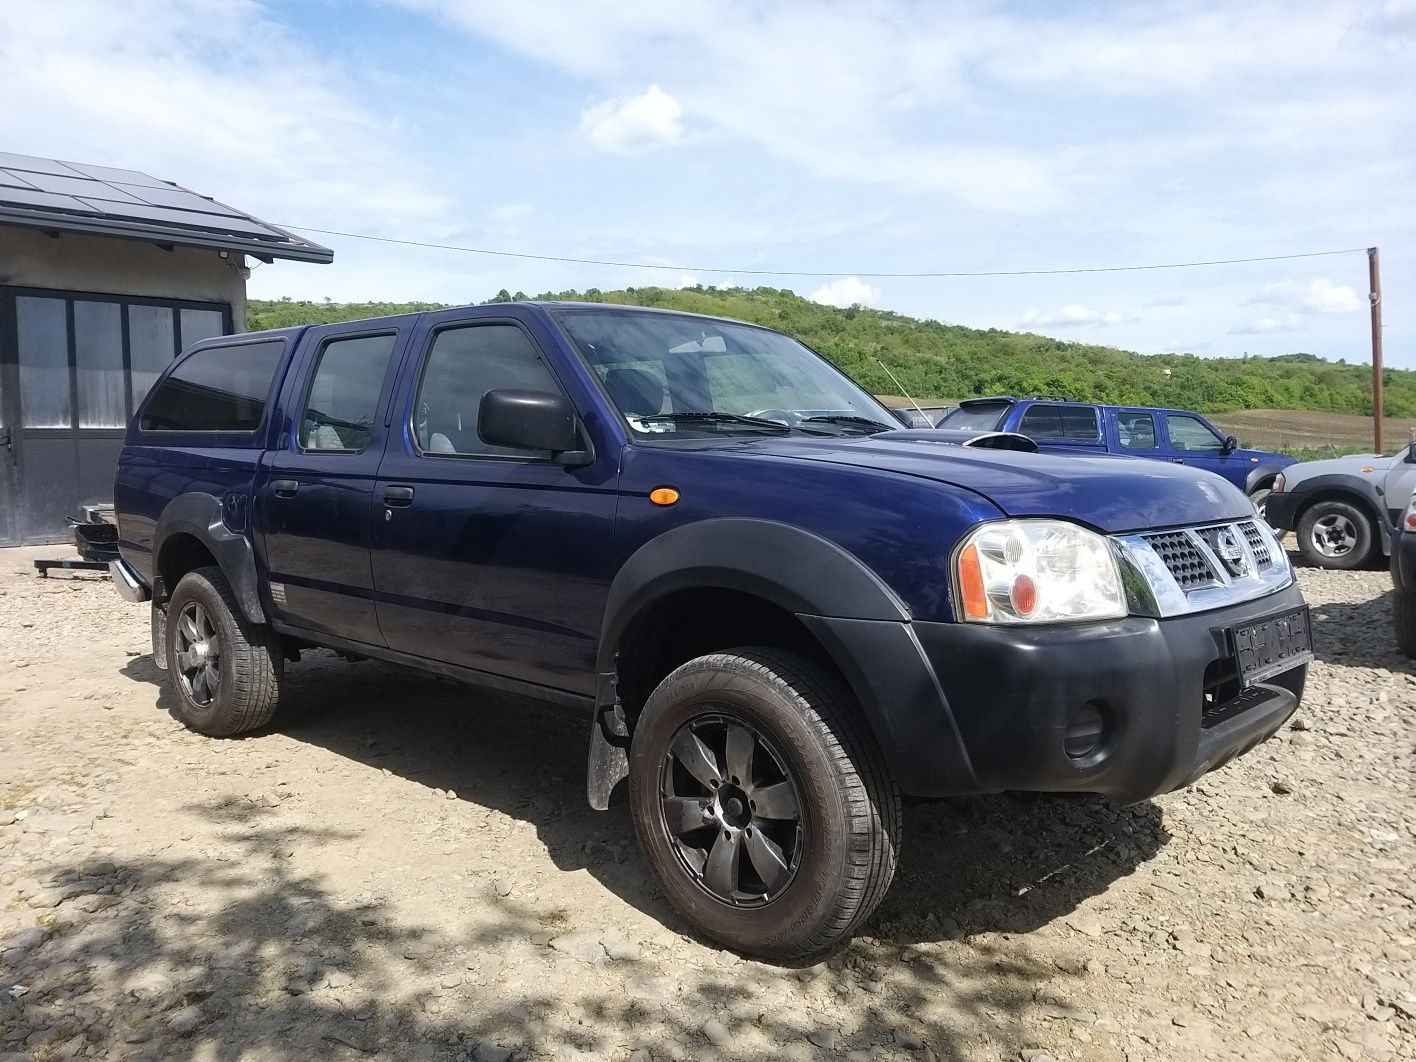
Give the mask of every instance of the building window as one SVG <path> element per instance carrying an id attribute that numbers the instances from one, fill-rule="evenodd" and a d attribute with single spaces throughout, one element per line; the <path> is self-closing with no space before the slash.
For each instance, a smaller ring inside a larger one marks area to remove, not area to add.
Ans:
<path id="1" fill-rule="evenodd" d="M 22 297 L 16 300 L 21 417 L 20 422 L 26 428 L 70 428 L 72 419 L 68 356 L 68 330 L 65 299 Z"/>

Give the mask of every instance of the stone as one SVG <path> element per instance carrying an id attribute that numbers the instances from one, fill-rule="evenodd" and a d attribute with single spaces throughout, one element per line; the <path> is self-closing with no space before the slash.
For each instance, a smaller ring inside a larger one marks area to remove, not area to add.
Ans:
<path id="1" fill-rule="evenodd" d="M 429 942 L 420 940 L 407 944 L 403 950 L 404 957 L 411 960 L 424 960 L 432 957 L 435 952 L 434 946 Z"/>
<path id="2" fill-rule="evenodd" d="M 1093 912 L 1085 910 L 1078 910 L 1067 916 L 1064 920 L 1065 924 L 1077 932 L 1087 937 L 1096 938 L 1101 937 L 1104 931 L 1099 917 Z"/>
<path id="3" fill-rule="evenodd" d="M 598 932 L 593 930 L 578 930 L 550 939 L 549 946 L 553 949 L 588 963 L 597 964 L 604 962 L 606 958 L 606 953 Z"/>
<path id="4" fill-rule="evenodd" d="M 204 1020 L 204 1015 L 200 1007 L 194 1005 L 190 1005 L 175 1011 L 167 1021 L 167 1028 L 178 1036 L 186 1035 L 195 1030 Z"/>
<path id="5" fill-rule="evenodd" d="M 639 944 L 631 941 L 617 928 L 611 928 L 604 931 L 601 936 L 601 943 L 609 959 L 616 961 L 635 961 L 640 958 L 642 949 Z"/>
<path id="6" fill-rule="evenodd" d="M 703 1036 L 716 1046 L 725 1047 L 731 1043 L 731 1035 L 728 1029 L 722 1022 L 715 1018 L 705 1022 L 702 1028 Z"/>

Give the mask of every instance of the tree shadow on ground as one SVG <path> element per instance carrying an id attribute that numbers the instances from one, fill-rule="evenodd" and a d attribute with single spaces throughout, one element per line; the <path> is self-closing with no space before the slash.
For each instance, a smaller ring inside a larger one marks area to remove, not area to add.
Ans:
<path id="1" fill-rule="evenodd" d="M 287 736 L 436 789 L 451 790 L 462 800 L 531 823 L 554 864 L 562 871 L 586 870 L 623 900 L 681 934 L 689 931 L 658 890 L 633 843 L 633 829 L 622 799 L 605 814 L 587 807 L 584 786 L 588 720 L 524 700 L 472 690 L 372 662 L 350 665 L 325 653 L 307 653 L 304 661 L 289 668 L 276 727 Z M 999 795 L 908 805 L 902 866 L 893 889 L 864 932 L 885 944 L 904 944 L 964 938 L 977 933 L 1030 931 L 1057 919 L 1152 857 L 1169 839 L 1159 808 L 1151 802 L 1121 809 L 1100 799 L 1044 796 L 1023 800 Z M 147 658 L 137 658 L 124 671 L 147 682 L 162 677 Z M 170 708 L 165 689 L 158 706 Z"/>
<path id="2" fill-rule="evenodd" d="M 1319 660 L 1335 666 L 1368 668 L 1381 667 L 1412 672 L 1411 664 L 1397 649 L 1393 624 L 1393 600 L 1396 590 L 1388 590 L 1376 597 L 1352 602 L 1335 602 L 1310 605 L 1310 612 L 1315 655 Z"/>
<path id="3" fill-rule="evenodd" d="M 730 1058 L 776 1062 L 786 1045 L 804 1045 L 805 1057 L 834 1059 L 856 1050 L 892 1058 L 908 1049 L 941 1061 L 965 1056 L 964 1039 L 993 1038 L 1016 1042 L 1038 983 L 1063 976 L 1027 960 L 980 953 L 946 965 L 928 960 L 898 962 L 898 951 L 858 948 L 850 959 L 793 975 L 757 963 L 685 967 L 680 956 L 650 953 L 616 965 L 616 978 L 531 942 L 539 914 L 512 898 L 490 897 L 487 917 L 467 932 L 418 926 L 378 899 L 341 899 L 328 890 L 318 872 L 302 873 L 288 857 L 290 846 L 310 846 L 333 840 L 329 831 L 277 825 L 261 807 L 227 802 L 188 807 L 216 825 L 220 845 L 199 855 L 137 859 L 79 857 L 49 864 L 43 884 L 66 899 L 28 940 L 0 940 L 9 979 L 30 989 L 17 999 L 0 993 L 0 1046 L 58 1058 L 87 1053 L 128 1059 L 295 1060 L 389 1057 L 403 1059 L 624 1058 L 641 1049 L 660 1059 Z M 945 996 L 950 1001 L 951 1023 L 925 1017 Z M 723 1025 L 716 1045 L 705 1038 L 704 1023 L 713 1017 Z"/>

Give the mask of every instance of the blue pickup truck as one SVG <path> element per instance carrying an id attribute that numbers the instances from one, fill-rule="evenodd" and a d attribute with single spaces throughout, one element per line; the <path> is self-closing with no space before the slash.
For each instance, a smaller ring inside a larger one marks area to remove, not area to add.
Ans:
<path id="1" fill-rule="evenodd" d="M 1261 513 L 1279 472 L 1297 460 L 1285 455 L 1240 448 L 1235 437 L 1222 435 L 1206 418 L 1189 411 L 1159 408 L 1100 405 L 1066 400 L 999 396 L 965 400 L 937 424 L 943 428 L 1018 432 L 1036 440 L 1043 452 L 1109 453 L 1163 460 L 1216 473 L 1248 494 Z"/>
<path id="2" fill-rule="evenodd" d="M 587 720 L 588 799 L 604 809 L 622 781 L 646 862 L 668 897 L 699 932 L 732 948 L 776 958 L 810 956 L 843 941 L 880 902 L 894 874 L 901 836 L 900 798 L 1014 790 L 1092 792 L 1130 803 L 1186 785 L 1265 740 L 1298 708 L 1311 651 L 1306 609 L 1283 550 L 1240 491 L 1193 469 L 1031 452 L 1017 437 L 903 429 L 881 404 L 813 352 L 784 334 L 722 319 L 620 306 L 530 303 L 461 308 L 212 339 L 188 348 L 157 381 L 127 431 L 114 489 L 121 555 L 112 574 L 126 599 L 149 602 L 155 662 L 169 673 L 177 716 L 195 732 L 228 737 L 272 724 L 287 667 L 318 646 L 568 707 Z"/>

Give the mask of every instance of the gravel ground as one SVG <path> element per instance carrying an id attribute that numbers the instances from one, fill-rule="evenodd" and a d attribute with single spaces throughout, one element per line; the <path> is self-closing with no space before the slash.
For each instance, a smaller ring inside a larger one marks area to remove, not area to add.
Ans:
<path id="1" fill-rule="evenodd" d="M 1095 1060 L 1416 1058 L 1416 804 L 1416 674 L 1393 646 L 1387 574 L 1302 571 L 1319 649 L 1303 712 L 1278 737 L 1190 790 L 1121 810 L 1093 800 L 983 798 L 909 806 L 903 868 L 887 901 L 851 946 L 826 963 L 794 970 L 740 960 L 691 938 L 651 885 L 622 807 L 601 815 L 584 807 L 584 722 L 381 667 L 312 654 L 288 671 L 288 708 L 273 731 L 235 742 L 201 739 L 175 724 L 147 650 L 146 607 L 121 603 L 105 578 L 32 575 L 33 549 L 0 552 L 0 1058 L 235 1059 L 864 1059 Z"/>

